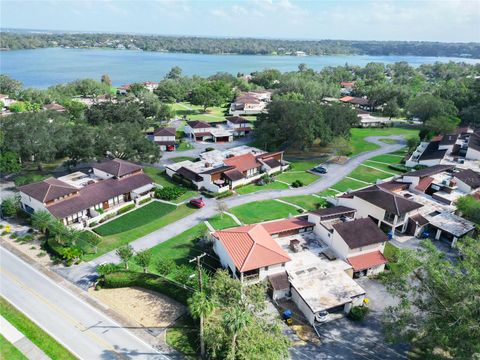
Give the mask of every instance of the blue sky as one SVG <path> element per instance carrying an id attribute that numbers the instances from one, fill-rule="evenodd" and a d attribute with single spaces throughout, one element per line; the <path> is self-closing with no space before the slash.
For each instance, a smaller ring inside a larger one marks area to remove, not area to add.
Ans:
<path id="1" fill-rule="evenodd" d="M 377 0 L 373 1 L 361 0 L 302 1 L 288 0 L 225 0 L 221 1 L 151 0 L 104 0 L 100 1 L 80 0 L 1 0 L 1 23 L 3 28 L 23 28 L 80 31 L 141 33 L 211 36 L 312 39 L 398 40 L 417 40 L 467 42 L 480 42 L 480 0 Z"/>

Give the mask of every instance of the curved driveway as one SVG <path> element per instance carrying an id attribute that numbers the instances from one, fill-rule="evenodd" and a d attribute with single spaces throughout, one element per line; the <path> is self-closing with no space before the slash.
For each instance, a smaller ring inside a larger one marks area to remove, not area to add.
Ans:
<path id="1" fill-rule="evenodd" d="M 332 164 L 328 166 L 329 172 L 321 177 L 316 181 L 306 186 L 299 188 L 279 190 L 269 190 L 227 198 L 223 200 L 229 208 L 256 201 L 280 198 L 289 196 L 306 195 L 320 192 L 332 186 L 346 176 L 364 161 L 375 156 L 396 151 L 405 146 L 406 142 L 402 136 L 377 136 L 375 137 L 367 137 L 366 140 L 380 146 L 380 149 L 362 153 L 351 158 L 343 165 Z M 206 199 L 206 206 L 192 214 L 184 218 L 172 223 L 130 243 L 135 250 L 140 250 L 152 247 L 182 233 L 192 227 L 214 216 L 217 212 L 215 199 Z M 98 264 L 109 262 L 120 262 L 114 250 L 89 262 L 76 266 L 68 268 L 57 267 L 55 270 L 59 273 L 82 288 L 87 288 L 96 276 L 95 269 Z M 400 142 L 396 144 L 387 144 L 378 140 L 385 138 L 399 140 Z"/>

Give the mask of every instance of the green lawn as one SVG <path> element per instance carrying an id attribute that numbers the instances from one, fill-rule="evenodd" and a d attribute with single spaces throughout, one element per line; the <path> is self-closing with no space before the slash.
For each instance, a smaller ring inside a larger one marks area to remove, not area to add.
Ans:
<path id="1" fill-rule="evenodd" d="M 19 350 L 11 343 L 5 338 L 1 335 L 0 336 L 0 359 L 11 360 L 28 360 L 28 358 Z"/>
<path id="2" fill-rule="evenodd" d="M 182 143 L 181 141 L 176 149 L 177 152 L 179 152 L 193 149 L 193 145 L 190 143 L 186 141 L 183 141 Z"/>
<path id="3" fill-rule="evenodd" d="M 101 236 L 106 236 L 120 233 L 131 230 L 140 226 L 144 225 L 164 216 L 169 213 L 175 210 L 177 206 L 155 201 L 153 201 L 146 205 L 129 213 L 96 228 L 93 230 Z"/>
<path id="4" fill-rule="evenodd" d="M 223 216 L 219 214 L 218 214 L 208 220 L 209 223 L 217 230 L 238 226 L 238 225 L 229 215 L 223 214 Z"/>
<path id="5" fill-rule="evenodd" d="M 186 116 L 190 120 L 198 120 L 210 122 L 213 121 L 220 121 L 225 119 L 225 112 L 228 108 L 228 104 L 225 104 L 225 106 L 219 107 L 208 107 L 205 113 L 203 111 L 203 107 L 198 105 L 193 105 L 187 102 L 180 102 L 182 103 L 169 104 L 175 112 L 177 116 L 181 117 Z"/>
<path id="6" fill-rule="evenodd" d="M 152 273 L 157 273 L 155 265 L 159 257 L 172 259 L 179 265 L 190 265 L 189 260 L 193 257 L 203 252 L 202 250 L 197 248 L 194 243 L 194 240 L 204 235 L 208 230 L 205 224 L 202 222 L 174 237 L 151 248 L 152 256 L 152 260 L 148 270 Z M 132 260 L 130 263 L 132 270 L 141 270 Z"/>
<path id="7" fill-rule="evenodd" d="M 322 164 L 323 163 L 329 158 L 326 157 L 316 158 L 318 159 L 308 160 L 291 160 L 287 159 L 290 163 L 291 170 L 298 171 L 304 171 L 312 169 L 312 168 Z"/>
<path id="8" fill-rule="evenodd" d="M 44 331 L 23 314 L 19 311 L 3 298 L 0 297 L 0 315 L 2 316 L 36 345 L 42 350 L 51 358 L 57 360 L 65 360 L 76 359 L 76 357 L 72 354 L 53 338 Z M 2 346 L 2 360 L 3 356 L 4 346 Z M 8 355 L 5 359 L 11 359 Z M 22 360 L 22 357 L 17 358 Z"/>
<path id="9" fill-rule="evenodd" d="M 398 156 L 387 154 L 383 154 L 385 155 L 379 155 L 372 158 L 370 160 L 387 163 L 390 164 L 397 164 L 401 163 L 402 158 Z"/>
<path id="10" fill-rule="evenodd" d="M 335 191 L 330 189 L 327 189 L 319 193 L 316 194 L 320 196 L 327 197 L 334 196 L 338 194 L 339 193 Z"/>
<path id="11" fill-rule="evenodd" d="M 286 184 L 275 181 L 274 182 L 261 186 L 254 184 L 250 184 L 239 188 L 234 190 L 239 194 L 247 194 L 252 193 L 257 191 L 274 190 L 287 189 L 290 187 Z"/>
<path id="12" fill-rule="evenodd" d="M 171 161 L 176 163 L 189 160 L 190 161 L 194 162 L 197 159 L 193 157 L 183 156 L 178 156 L 180 157 L 175 157 L 168 159 Z"/>
<path id="13" fill-rule="evenodd" d="M 320 177 L 316 175 L 307 172 L 301 171 L 303 172 L 295 172 L 298 170 L 295 170 L 291 171 L 287 171 L 279 175 L 275 176 L 275 179 L 278 180 L 291 184 L 296 180 L 298 180 L 302 181 L 304 185 L 307 185 L 319 179 Z"/>
<path id="14" fill-rule="evenodd" d="M 367 184 L 350 179 L 344 179 L 339 182 L 335 184 L 332 188 L 341 192 L 345 192 L 348 190 L 353 190 L 361 188 L 368 186 Z"/>
<path id="15" fill-rule="evenodd" d="M 180 205 L 174 210 L 143 225 L 139 226 L 127 231 L 107 236 L 101 238 L 101 242 L 98 246 L 97 253 L 93 254 L 84 255 L 83 260 L 88 261 L 106 253 L 130 242 L 161 228 L 162 227 L 179 220 L 195 212 L 196 209 L 186 205 Z"/>
<path id="16" fill-rule="evenodd" d="M 199 342 L 198 335 L 198 329 L 193 319 L 189 315 L 185 315 L 174 323 L 172 326 L 167 329 L 166 334 L 166 341 L 168 345 L 181 352 L 188 358 L 197 359 L 198 357 Z"/>
<path id="17" fill-rule="evenodd" d="M 370 166 L 395 174 L 400 174 L 404 172 L 402 171 L 396 170 L 389 168 L 389 165 L 377 163 L 372 161 L 371 161 L 368 160 L 363 163 L 366 165 Z"/>
<path id="18" fill-rule="evenodd" d="M 321 204 L 326 205 L 326 201 L 323 199 L 316 197 L 312 195 L 300 195 L 302 196 L 297 196 L 285 197 L 281 199 L 283 200 L 293 204 L 297 205 L 307 210 L 314 210 L 318 208 L 317 205 Z"/>
<path id="19" fill-rule="evenodd" d="M 298 214 L 298 209 L 292 206 L 273 200 L 266 200 L 262 201 L 253 202 L 235 207 L 229 210 L 230 212 L 237 216 L 242 223 L 251 224 L 275 219 L 286 218 L 290 215 L 294 215 Z"/>
<path id="20" fill-rule="evenodd" d="M 419 132 L 418 130 L 399 128 L 394 127 L 390 128 L 379 129 L 359 128 L 351 128 L 351 136 L 350 143 L 352 146 L 352 156 L 363 152 L 370 151 L 377 149 L 379 146 L 375 144 L 367 142 L 364 138 L 370 136 L 380 136 L 399 135 L 403 135 L 407 138 L 412 137 L 417 137 Z"/>
<path id="21" fill-rule="evenodd" d="M 393 175 L 368 167 L 360 165 L 353 171 L 348 175 L 349 177 L 367 182 L 371 183 L 375 183 L 379 179 L 384 179 L 393 176 Z"/>

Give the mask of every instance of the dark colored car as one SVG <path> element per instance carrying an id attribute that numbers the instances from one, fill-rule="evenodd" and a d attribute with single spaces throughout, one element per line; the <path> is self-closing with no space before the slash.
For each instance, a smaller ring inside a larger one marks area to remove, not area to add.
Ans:
<path id="1" fill-rule="evenodd" d="M 199 199 L 194 199 L 190 200 L 189 204 L 190 203 L 193 207 L 194 206 L 198 208 L 201 208 L 205 206 L 205 203 L 202 198 L 197 198 Z"/>
<path id="2" fill-rule="evenodd" d="M 326 168 L 323 166 L 318 166 L 314 168 L 313 167 L 312 171 L 322 174 L 326 174 L 328 172 L 327 168 Z"/>

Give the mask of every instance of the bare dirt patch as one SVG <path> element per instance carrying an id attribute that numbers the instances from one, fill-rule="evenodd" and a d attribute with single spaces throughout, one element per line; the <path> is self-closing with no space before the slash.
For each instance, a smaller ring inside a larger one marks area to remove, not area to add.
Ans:
<path id="1" fill-rule="evenodd" d="M 186 312 L 186 307 L 164 295 L 148 290 L 135 287 L 126 287 L 128 288 L 106 289 L 95 290 L 92 288 L 88 291 L 90 295 L 96 298 L 124 317 L 145 327 L 166 327 L 170 325 L 183 314 Z"/>

